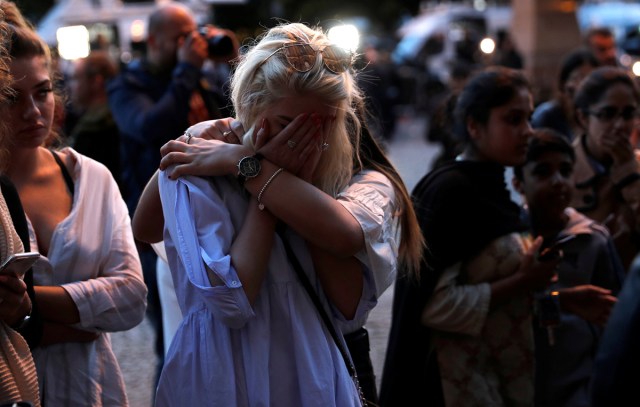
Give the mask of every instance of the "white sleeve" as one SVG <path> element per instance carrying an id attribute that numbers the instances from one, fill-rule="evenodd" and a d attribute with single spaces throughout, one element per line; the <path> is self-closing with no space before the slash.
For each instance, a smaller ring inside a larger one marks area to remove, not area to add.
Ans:
<path id="1" fill-rule="evenodd" d="M 458 262 L 444 271 L 423 311 L 422 318 L 422 324 L 443 331 L 466 334 L 476 336 L 480 334 L 488 313 L 491 297 L 490 283 L 484 283 L 468 285 L 458 285 L 458 278 L 461 271 L 462 263 Z"/>

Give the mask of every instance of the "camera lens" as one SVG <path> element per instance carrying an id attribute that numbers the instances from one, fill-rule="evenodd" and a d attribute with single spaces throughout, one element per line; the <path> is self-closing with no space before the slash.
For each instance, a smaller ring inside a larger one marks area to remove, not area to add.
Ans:
<path id="1" fill-rule="evenodd" d="M 232 38 L 225 34 L 220 34 L 208 37 L 208 27 L 201 27 L 197 30 L 201 36 L 207 40 L 208 46 L 208 57 L 216 57 L 232 55 L 234 51 L 233 46 L 234 48 Z"/>
<path id="2" fill-rule="evenodd" d="M 227 56 L 233 54 L 233 41 L 229 36 L 224 34 L 220 34 L 208 38 L 208 53 L 210 57 L 221 56 Z"/>

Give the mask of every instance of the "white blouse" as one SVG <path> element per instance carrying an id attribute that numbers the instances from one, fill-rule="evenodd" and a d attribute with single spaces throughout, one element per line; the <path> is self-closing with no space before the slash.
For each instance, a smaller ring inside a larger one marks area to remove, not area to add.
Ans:
<path id="1" fill-rule="evenodd" d="M 72 298 L 79 311 L 80 321 L 74 328 L 101 333 L 95 341 L 87 343 L 63 343 L 34 348 L 33 354 L 38 374 L 41 393 L 45 406 L 128 406 L 123 378 L 117 361 L 111 347 L 109 332 L 121 331 L 133 328 L 141 322 L 145 315 L 147 289 L 142 276 L 141 267 L 133 237 L 127 208 L 109 170 L 99 163 L 68 148 L 76 163 L 71 174 L 74 181 L 74 195 L 71 213 L 57 225 L 51 238 L 48 256 L 34 266 L 34 285 L 61 285 Z M 38 251 L 38 246 L 33 227 L 29 223 L 31 250 Z"/>

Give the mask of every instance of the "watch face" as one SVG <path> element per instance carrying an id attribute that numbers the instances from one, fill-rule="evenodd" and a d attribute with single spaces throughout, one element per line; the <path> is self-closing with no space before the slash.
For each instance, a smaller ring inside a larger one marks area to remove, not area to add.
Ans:
<path id="1" fill-rule="evenodd" d="M 241 159 L 238 165 L 239 171 L 241 175 L 247 178 L 252 178 L 258 175 L 260 171 L 261 167 L 259 159 L 253 156 L 249 156 Z"/>

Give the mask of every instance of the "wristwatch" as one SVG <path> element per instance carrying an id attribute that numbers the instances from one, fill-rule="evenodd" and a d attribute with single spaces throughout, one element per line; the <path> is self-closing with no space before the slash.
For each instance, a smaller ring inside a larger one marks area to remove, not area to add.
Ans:
<path id="1" fill-rule="evenodd" d="M 257 153 L 252 156 L 246 156 L 240 159 L 237 165 L 238 169 L 238 173 L 237 178 L 242 186 L 246 180 L 255 177 L 259 174 L 261 169 L 261 165 L 260 161 L 263 157 L 261 154 Z"/>

